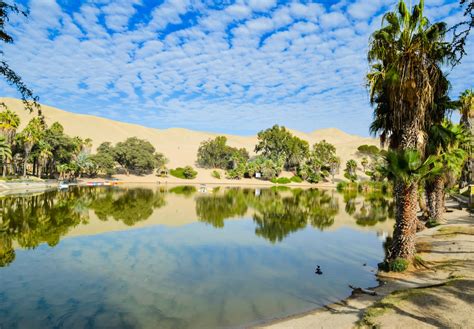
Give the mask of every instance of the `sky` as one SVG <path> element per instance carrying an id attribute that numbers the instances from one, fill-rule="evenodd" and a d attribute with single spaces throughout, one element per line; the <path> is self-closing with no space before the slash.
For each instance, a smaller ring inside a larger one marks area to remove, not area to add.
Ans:
<path id="1" fill-rule="evenodd" d="M 15 38 L 15 44 L 2 46 L 9 63 L 40 98 L 39 102 L 73 112 L 95 115 L 156 128 L 180 127 L 213 132 L 249 135 L 276 124 L 307 132 L 322 128 L 335 127 L 350 133 L 369 136 L 368 127 L 372 118 L 365 78 L 368 71 L 367 52 L 370 34 L 380 27 L 383 13 L 394 8 L 395 0 L 352 0 L 302 1 L 252 0 L 239 1 L 179 0 L 154 1 L 150 0 L 98 0 L 90 1 L 68 0 L 32 0 L 18 2 L 30 11 L 28 19 L 16 15 L 9 21 L 8 30 Z M 457 97 L 462 90 L 473 87 L 474 67 L 473 36 L 468 43 L 469 56 L 449 74 L 452 97 Z M 463 15 L 457 0 L 425 0 L 426 15 L 432 23 L 443 19 L 450 26 L 460 21 Z M 0 80 L 0 95 L 18 97 L 17 92 Z"/>

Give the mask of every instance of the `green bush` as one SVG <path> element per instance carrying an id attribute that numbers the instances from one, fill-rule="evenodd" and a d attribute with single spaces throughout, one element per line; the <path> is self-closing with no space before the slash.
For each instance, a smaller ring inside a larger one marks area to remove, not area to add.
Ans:
<path id="1" fill-rule="evenodd" d="M 291 180 L 289 178 L 285 177 L 281 177 L 279 178 L 275 178 L 271 179 L 271 182 L 277 184 L 287 184 L 291 183 Z"/>
<path id="2" fill-rule="evenodd" d="M 302 178 L 301 178 L 298 176 L 294 176 L 292 177 L 291 178 L 291 182 L 298 183 L 299 183 L 303 182 Z"/>
<path id="3" fill-rule="evenodd" d="M 404 272 L 408 267 L 409 263 L 406 259 L 400 258 L 396 258 L 396 259 L 391 261 L 389 264 L 389 270 L 393 272 Z"/>
<path id="4" fill-rule="evenodd" d="M 218 171 L 214 170 L 213 170 L 211 174 L 211 176 L 217 179 L 221 179 L 221 175 Z"/>
<path id="5" fill-rule="evenodd" d="M 179 167 L 175 169 L 170 170 L 170 174 L 175 177 L 183 179 L 193 179 L 197 176 L 197 172 L 190 166 L 187 166 L 183 168 Z"/>

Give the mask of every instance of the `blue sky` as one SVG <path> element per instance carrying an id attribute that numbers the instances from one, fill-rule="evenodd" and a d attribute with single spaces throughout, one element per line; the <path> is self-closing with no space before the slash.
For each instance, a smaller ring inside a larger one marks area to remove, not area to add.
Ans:
<path id="1" fill-rule="evenodd" d="M 304 131 L 328 127 L 336 127 L 351 133 L 367 135 L 372 115 L 364 79 L 368 69 L 366 55 L 369 35 L 381 25 L 381 15 L 397 2 L 392 0 L 290 1 L 262 0 L 231 1 L 185 0 L 154 1 L 150 0 L 94 1 L 62 0 L 33 0 L 20 3 L 30 9 L 29 20 L 17 16 L 11 20 L 10 31 L 15 35 L 15 44 L 6 46 L 4 50 L 10 64 L 38 94 L 41 102 L 70 111 L 96 115 L 158 128 L 181 127 L 199 130 L 241 134 L 252 134 L 275 123 Z M 426 0 L 426 14 L 432 22 L 443 20 L 451 25 L 459 21 L 462 13 L 456 0 Z M 468 45 L 470 55 L 449 75 L 452 85 L 451 96 L 457 96 L 461 90 L 472 87 L 474 73 L 472 35 Z M 19 96 L 4 83 L 0 82 L 1 95 Z"/>

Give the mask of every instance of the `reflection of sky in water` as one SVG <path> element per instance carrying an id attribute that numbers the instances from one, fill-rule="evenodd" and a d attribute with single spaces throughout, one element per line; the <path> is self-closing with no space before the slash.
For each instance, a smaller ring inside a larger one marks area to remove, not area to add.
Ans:
<path id="1" fill-rule="evenodd" d="M 255 223 L 249 220 L 228 221 L 222 230 L 200 222 L 178 227 L 159 226 L 64 239 L 54 249 L 43 244 L 34 250 L 17 250 L 16 260 L 8 267 L 0 269 L 0 328 L 39 328 L 49 327 L 80 328 L 109 327 L 186 328 L 235 327 L 305 311 L 343 298 L 351 294 L 347 284 L 365 287 L 376 285 L 375 277 L 370 271 L 383 257 L 382 244 L 373 232 L 363 232 L 346 228 L 322 232 L 310 227 L 291 234 L 279 243 L 273 244 L 255 235 Z M 318 263 L 325 274 L 320 276 L 314 275 L 314 269 Z"/>

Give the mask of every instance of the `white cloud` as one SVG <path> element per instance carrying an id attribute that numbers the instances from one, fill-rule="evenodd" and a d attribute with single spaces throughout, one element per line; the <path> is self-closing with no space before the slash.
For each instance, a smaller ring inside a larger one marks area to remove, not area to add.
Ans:
<path id="1" fill-rule="evenodd" d="M 198 0 L 166 0 L 146 13 L 142 12 L 144 5 L 134 0 L 117 2 L 105 0 L 100 2 L 87 2 L 73 12 L 67 12 L 53 1 L 31 3 L 31 15 L 28 21 L 20 18 L 14 19 L 16 43 L 5 47 L 5 53 L 11 64 L 47 103 L 78 112 L 96 113 L 113 118 L 154 126 L 184 126 L 196 129 L 251 133 L 274 123 L 285 124 L 293 128 L 308 130 L 326 126 L 334 126 L 365 135 L 371 116 L 364 79 L 367 69 L 366 55 L 370 33 L 381 26 L 380 7 L 387 8 L 388 0 L 348 2 L 342 1 L 329 8 L 317 3 L 290 2 L 285 4 L 262 0 L 241 2 L 210 8 Z M 469 56 L 464 64 L 450 73 L 454 94 L 467 87 L 466 76 L 474 75 L 474 66 Z M 436 4 L 430 2 L 426 10 L 436 16 L 448 15 L 447 21 L 459 20 L 459 11 L 452 2 L 447 3 L 437 0 Z M 0 87 L 10 95 L 16 94 L 1 82 Z"/>

